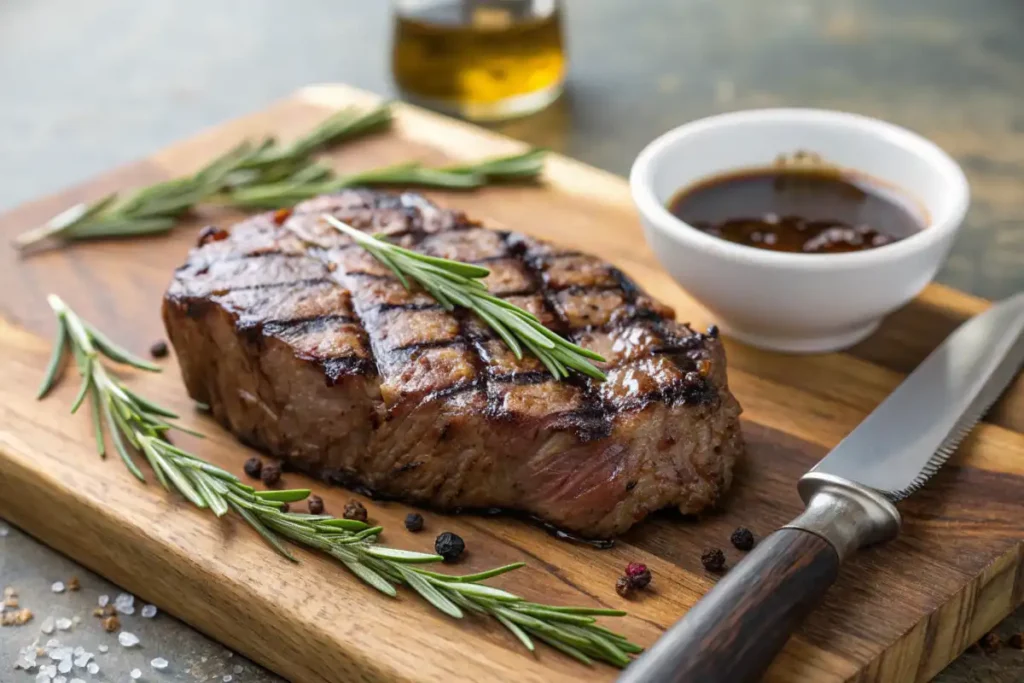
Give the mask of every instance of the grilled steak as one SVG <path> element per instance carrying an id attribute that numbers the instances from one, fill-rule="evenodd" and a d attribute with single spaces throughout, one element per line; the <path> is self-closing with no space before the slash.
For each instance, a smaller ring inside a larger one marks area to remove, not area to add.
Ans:
<path id="1" fill-rule="evenodd" d="M 607 537 L 623 532 L 650 512 L 672 505 L 689 514 L 711 506 L 730 483 L 733 462 L 742 447 L 737 403 L 727 389 L 724 352 L 718 340 L 673 321 L 673 311 L 650 298 L 622 273 L 601 260 L 517 234 L 484 229 L 458 212 L 442 209 L 415 194 L 347 191 L 306 201 L 291 212 L 266 213 L 241 222 L 228 231 L 206 228 L 165 295 L 163 316 L 190 394 L 239 438 L 301 469 L 344 485 L 363 487 L 382 495 L 441 508 L 502 508 L 519 510 L 586 537 Z M 604 355 L 608 377 L 604 383 L 577 376 L 558 382 L 530 355 L 518 361 L 499 338 L 467 310 L 445 311 L 423 291 L 407 291 L 379 262 L 319 218 L 325 211 L 360 229 L 385 234 L 395 242 L 428 254 L 487 265 L 489 290 L 536 314 L 545 325 Z"/>

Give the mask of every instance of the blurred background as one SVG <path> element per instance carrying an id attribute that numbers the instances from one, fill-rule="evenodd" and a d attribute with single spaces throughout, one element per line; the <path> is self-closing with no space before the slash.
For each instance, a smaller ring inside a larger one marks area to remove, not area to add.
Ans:
<path id="1" fill-rule="evenodd" d="M 562 21 L 569 61 L 565 95 L 542 113 L 493 126 L 510 135 L 624 175 L 636 153 L 654 136 L 689 119 L 732 109 L 783 105 L 831 107 L 882 117 L 929 135 L 961 161 L 973 183 L 974 201 L 967 227 L 940 280 L 983 296 L 999 298 L 1021 287 L 1014 275 L 1024 259 L 1024 238 L 1016 205 L 1024 175 L 1024 40 L 1024 4 L 1015 0 L 776 0 L 648 0 L 640 4 L 609 0 L 567 0 Z M 0 0 L 0 210 L 144 155 L 203 128 L 259 108 L 307 83 L 341 81 L 383 94 L 397 95 L 391 64 L 394 29 L 392 3 L 349 0 L 146 0 Z"/>

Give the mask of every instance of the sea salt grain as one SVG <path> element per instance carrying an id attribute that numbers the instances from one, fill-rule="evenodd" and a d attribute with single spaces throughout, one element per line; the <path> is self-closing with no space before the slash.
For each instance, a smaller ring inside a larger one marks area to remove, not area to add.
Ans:
<path id="1" fill-rule="evenodd" d="M 74 666 L 78 668 L 81 668 L 86 666 L 93 655 L 90 653 L 84 653 L 75 657 Z"/>
<path id="2" fill-rule="evenodd" d="M 99 665 L 95 662 L 91 662 L 87 665 L 86 669 L 90 674 L 95 675 L 99 673 L 100 669 Z"/>
<path id="3" fill-rule="evenodd" d="M 240 665 L 236 665 L 232 668 L 235 674 L 239 674 L 243 672 L 243 667 Z"/>
<path id="4" fill-rule="evenodd" d="M 47 617 L 41 625 L 41 632 L 48 635 L 53 633 L 54 629 L 54 619 L 51 617 Z"/>
<path id="5" fill-rule="evenodd" d="M 141 670 L 137 668 L 134 668 L 130 673 L 131 678 L 137 681 L 140 677 L 141 679 L 142 674 Z"/>
<path id="6" fill-rule="evenodd" d="M 227 674 L 223 676 L 222 681 L 225 683 L 229 683 L 231 682 L 233 677 L 229 674 Z"/>
<path id="7" fill-rule="evenodd" d="M 71 619 L 65 618 L 60 618 L 55 621 L 57 629 L 64 631 L 70 630 L 73 625 Z"/>
<path id="8" fill-rule="evenodd" d="M 138 637 L 129 632 L 123 631 L 118 634 L 118 642 L 124 647 L 129 648 L 138 645 L 139 641 Z"/>
<path id="9" fill-rule="evenodd" d="M 66 677 L 62 676 L 57 676 L 57 677 L 53 679 L 53 683 L 67 683 L 67 681 Z"/>
<path id="10" fill-rule="evenodd" d="M 51 683 L 52 677 L 45 672 L 40 672 L 35 679 L 37 683 Z"/>
<path id="11" fill-rule="evenodd" d="M 143 618 L 152 618 L 156 616 L 158 610 L 155 605 L 149 604 L 145 604 L 142 608 L 140 613 Z"/>
<path id="12" fill-rule="evenodd" d="M 61 660 L 58 666 L 58 671 L 61 673 L 69 673 L 72 668 L 72 661 L 69 657 Z"/>
<path id="13" fill-rule="evenodd" d="M 86 652 L 84 648 L 85 647 L 80 646 L 76 646 L 78 647 L 75 647 L 72 654 L 76 657 L 79 657 L 87 653 Z"/>
<path id="14" fill-rule="evenodd" d="M 98 603 L 99 607 L 106 607 L 109 602 L 109 596 L 105 594 L 98 596 Z"/>
<path id="15" fill-rule="evenodd" d="M 86 682 L 82 679 L 78 678 L 73 678 L 68 682 L 71 683 L 84 683 Z"/>
<path id="16" fill-rule="evenodd" d="M 152 659 L 150 664 L 154 669 L 161 670 L 168 668 L 169 663 L 167 660 L 161 657 Z"/>
<path id="17" fill-rule="evenodd" d="M 106 653 L 109 649 L 107 645 L 103 644 L 102 644 L 98 646 L 98 651 L 102 653 Z"/>
<path id="18" fill-rule="evenodd" d="M 45 646 L 47 648 L 54 648 L 59 646 L 59 640 L 55 639 L 52 639 L 48 640 Z"/>
<path id="19" fill-rule="evenodd" d="M 65 590 L 65 584 L 60 581 L 55 581 L 51 586 L 51 591 L 55 593 L 63 593 Z"/>

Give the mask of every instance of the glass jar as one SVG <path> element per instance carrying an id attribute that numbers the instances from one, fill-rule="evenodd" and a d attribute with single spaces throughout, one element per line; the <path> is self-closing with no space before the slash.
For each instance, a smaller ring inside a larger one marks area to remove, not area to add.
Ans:
<path id="1" fill-rule="evenodd" d="M 555 100 L 562 93 L 566 64 L 561 23 L 562 9 L 560 0 L 393 0 L 394 24 L 392 71 L 397 87 L 405 100 L 475 121 L 499 120 L 539 111 Z"/>

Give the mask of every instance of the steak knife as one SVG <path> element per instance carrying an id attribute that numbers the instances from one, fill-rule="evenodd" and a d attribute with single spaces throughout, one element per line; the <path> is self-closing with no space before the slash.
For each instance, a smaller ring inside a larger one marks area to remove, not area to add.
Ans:
<path id="1" fill-rule="evenodd" d="M 895 504 L 920 489 L 954 452 L 962 440 L 1011 382 L 1024 363 L 1024 292 L 999 303 L 959 326 L 916 370 L 852 432 L 796 484 L 806 507 L 801 515 L 766 538 L 645 653 L 625 670 L 618 683 L 740 683 L 759 680 L 800 622 L 813 609 L 837 577 L 840 564 L 860 548 L 895 538 L 901 523 Z"/>

